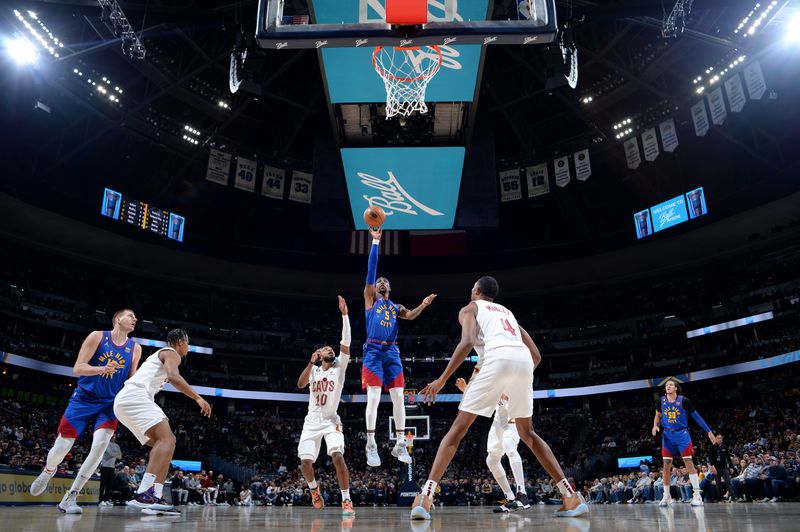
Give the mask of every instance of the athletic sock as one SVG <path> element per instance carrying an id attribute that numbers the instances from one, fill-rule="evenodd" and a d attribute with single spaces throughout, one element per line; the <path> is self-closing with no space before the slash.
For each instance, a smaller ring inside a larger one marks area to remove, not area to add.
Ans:
<path id="1" fill-rule="evenodd" d="M 422 490 L 422 494 L 431 498 L 432 498 L 435 492 L 437 486 L 437 482 L 431 480 L 427 480 Z"/>
<path id="2" fill-rule="evenodd" d="M 308 486 L 310 490 L 313 490 L 317 488 L 318 486 L 318 485 L 315 479 L 310 482 L 308 482 Z"/>
<path id="3" fill-rule="evenodd" d="M 341 492 L 342 497 L 342 501 L 349 500 L 350 498 L 350 492 L 349 487 L 348 489 L 340 490 Z"/>
<path id="4" fill-rule="evenodd" d="M 575 492 L 569 483 L 566 478 L 560 480 L 557 484 L 558 489 L 562 496 L 562 497 L 567 498 L 573 496 Z"/>
<path id="5" fill-rule="evenodd" d="M 143 493 L 147 491 L 151 487 L 155 484 L 156 476 L 151 473 L 145 473 L 137 490 L 137 494 Z"/>
<path id="6" fill-rule="evenodd" d="M 371 446 L 376 445 L 375 437 L 375 433 L 373 432 L 367 432 L 367 444 Z"/>
<path id="7" fill-rule="evenodd" d="M 696 474 L 689 474 L 690 481 L 693 488 L 694 493 L 699 493 L 700 491 L 699 482 L 699 478 L 698 474 L 694 473 Z"/>
<path id="8" fill-rule="evenodd" d="M 164 485 L 161 483 L 154 483 L 154 488 L 155 496 L 158 498 L 162 498 L 163 494 L 163 489 Z"/>
<path id="9" fill-rule="evenodd" d="M 402 442 L 406 442 L 406 438 L 404 433 L 403 431 L 399 431 L 397 432 L 396 433 L 397 441 L 398 443 Z"/>

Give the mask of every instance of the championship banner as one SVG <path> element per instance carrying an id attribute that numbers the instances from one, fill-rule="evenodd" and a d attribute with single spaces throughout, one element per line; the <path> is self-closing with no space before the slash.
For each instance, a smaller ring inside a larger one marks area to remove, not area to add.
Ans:
<path id="1" fill-rule="evenodd" d="M 677 148 L 679 143 L 676 130 L 674 119 L 670 118 L 670 119 L 660 123 L 659 126 L 659 130 L 661 137 L 663 150 L 668 153 L 672 153 Z"/>
<path id="2" fill-rule="evenodd" d="M 31 496 L 29 487 L 39 474 L 9 470 L 0 473 L 0 505 L 53 504 L 59 503 L 70 488 L 74 480 L 74 476 L 64 475 L 56 475 L 50 480 L 46 489 L 40 496 Z M 98 477 L 92 477 L 80 492 L 80 503 L 98 503 L 99 493 L 100 482 Z"/>
<path id="3" fill-rule="evenodd" d="M 293 170 L 292 175 L 292 182 L 289 199 L 293 201 L 311 204 L 312 184 L 312 174 L 304 172 Z"/>
<path id="4" fill-rule="evenodd" d="M 228 185 L 229 173 L 231 159 L 231 154 L 212 148 L 210 151 L 209 156 L 206 179 L 215 183 L 222 185 Z"/>
<path id="5" fill-rule="evenodd" d="M 691 108 L 694 127 L 697 136 L 702 137 L 706 135 L 710 127 L 703 98 Z"/>
<path id="6" fill-rule="evenodd" d="M 729 105 L 732 112 L 737 113 L 743 109 L 746 103 L 746 100 L 741 79 L 738 73 L 735 73 L 732 77 L 725 81 L 725 90 L 727 94 Z"/>
<path id="7" fill-rule="evenodd" d="M 538 165 L 527 167 L 526 170 L 528 190 L 528 197 L 532 197 L 544 195 L 549 193 L 549 181 L 548 166 L 546 162 Z"/>
<path id="8" fill-rule="evenodd" d="M 568 156 L 565 156 L 554 160 L 555 176 L 556 185 L 563 188 L 570 182 L 571 176 L 569 167 Z"/>
<path id="9" fill-rule="evenodd" d="M 766 85 L 761 67 L 759 61 L 755 61 L 744 67 L 744 77 L 750 99 L 755 100 L 760 100 L 766 91 Z"/>
<path id="10" fill-rule="evenodd" d="M 727 117 L 727 114 L 721 85 L 707 95 L 713 124 L 718 125 L 722 125 Z"/>
<path id="11" fill-rule="evenodd" d="M 633 137 L 624 142 L 624 147 L 628 168 L 635 169 L 639 167 L 641 162 L 641 157 L 639 151 L 638 137 Z"/>
<path id="12" fill-rule="evenodd" d="M 499 173 L 500 191 L 500 198 L 501 202 L 507 202 L 521 199 L 521 189 L 520 170 L 518 169 L 507 170 Z"/>
<path id="13" fill-rule="evenodd" d="M 574 153 L 574 158 L 576 173 L 576 178 L 581 181 L 585 181 L 590 177 L 592 172 L 588 148 Z"/>
<path id="14" fill-rule="evenodd" d="M 650 162 L 655 161 L 660 153 L 654 127 L 645 130 L 642 134 L 642 142 L 645 160 Z"/>
<path id="15" fill-rule="evenodd" d="M 284 187 L 286 172 L 284 169 L 277 168 L 264 165 L 263 172 L 262 189 L 261 194 L 264 196 L 276 199 L 283 199 L 284 195 Z"/>
<path id="16" fill-rule="evenodd" d="M 256 165 L 256 161 L 241 156 L 237 156 L 237 166 L 234 184 L 235 188 L 251 192 L 255 192 Z"/>

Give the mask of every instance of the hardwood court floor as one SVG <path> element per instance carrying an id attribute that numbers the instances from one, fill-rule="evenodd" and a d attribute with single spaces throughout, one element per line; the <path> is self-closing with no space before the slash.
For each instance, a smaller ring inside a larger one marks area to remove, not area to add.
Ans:
<path id="1" fill-rule="evenodd" d="M 544 530 L 570 532 L 601 531 L 678 531 L 682 532 L 723 531 L 751 532 L 800 530 L 800 503 L 778 503 L 774 504 L 710 504 L 703 508 L 695 508 L 682 504 L 663 509 L 653 505 L 593 506 L 588 518 L 558 519 L 553 517 L 554 506 L 537 506 L 512 514 L 496 515 L 487 507 L 451 507 L 436 509 L 431 522 L 410 521 L 408 508 L 381 508 L 359 507 L 355 518 L 344 520 L 338 508 L 328 507 L 319 512 L 310 508 L 238 507 L 182 507 L 183 515 L 176 517 L 144 516 L 137 510 L 120 507 L 84 507 L 83 516 L 62 515 L 52 506 L 1 507 L 2 530 L 12 532 L 120 532 L 130 530 L 181 532 L 265 530 L 276 529 L 316 532 L 392 532 L 397 531 L 432 532 Z"/>

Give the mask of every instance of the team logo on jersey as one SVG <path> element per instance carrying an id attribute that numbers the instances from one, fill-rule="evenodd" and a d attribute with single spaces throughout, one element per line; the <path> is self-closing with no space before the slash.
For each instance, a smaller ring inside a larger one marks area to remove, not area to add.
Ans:
<path id="1" fill-rule="evenodd" d="M 115 362 L 118 366 L 117 370 L 124 370 L 126 366 L 125 357 L 119 353 L 112 350 L 108 350 L 100 355 L 98 359 L 99 364 L 97 365 L 104 366 L 111 362 Z M 114 377 L 114 375 L 107 373 L 101 374 L 102 378 L 110 379 Z"/>
<path id="2" fill-rule="evenodd" d="M 674 406 L 667 406 L 664 411 L 664 415 L 667 419 L 667 422 L 671 424 L 676 423 L 680 412 L 678 408 Z"/>
<path id="3" fill-rule="evenodd" d="M 376 307 L 375 312 L 380 318 L 380 325 L 383 327 L 393 327 L 396 321 L 397 317 L 397 309 L 394 305 L 390 305 L 384 302 L 377 306 Z"/>

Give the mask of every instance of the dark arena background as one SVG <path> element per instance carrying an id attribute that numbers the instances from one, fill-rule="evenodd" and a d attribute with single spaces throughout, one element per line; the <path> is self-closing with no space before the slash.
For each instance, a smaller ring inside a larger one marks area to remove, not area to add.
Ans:
<path id="1" fill-rule="evenodd" d="M 388 0 L 8 0 L 0 6 L 0 501 L 4 530 L 77 532 L 121 529 L 220 530 L 268 529 L 339 530 L 796 530 L 800 504 L 800 0 L 428 0 Z M 462 336 L 459 314 L 477 280 L 486 274 L 498 279 L 497 303 L 509 308 L 542 353 L 534 373 L 532 427 L 550 445 L 567 481 L 550 476 L 523 441 L 518 445 L 525 479 L 519 487 L 507 457 L 501 461 L 521 509 L 499 486 L 486 464 L 492 418 L 477 417 L 436 488 L 429 520 L 410 520 L 411 503 L 426 483 L 439 446 L 460 411 L 456 378 L 470 379 L 480 354 L 472 350 L 429 405 L 420 392 L 444 372 Z M 161 393 L 135 406 L 163 410 L 173 435 L 152 447 L 139 445 L 127 417 L 116 426 L 116 443 L 104 448 L 115 408 L 75 427 L 75 402 L 112 381 L 104 346 L 123 357 L 142 350 L 138 375 L 166 366 L 163 348 L 172 329 L 187 331 L 179 374 L 213 409 L 206 418 L 172 372 Z M 367 466 L 366 384 L 375 369 L 364 362 L 381 342 L 367 336 L 365 277 L 373 241 L 361 213 L 372 204 L 385 210 L 376 276 L 389 278 L 392 300 L 420 316 L 400 321 L 396 343 L 405 383 L 402 405 L 384 389 L 374 431 L 381 466 Z M 343 325 L 337 295 L 346 300 L 353 339 L 338 406 L 345 451 L 330 456 L 324 444 L 313 469 L 318 492 L 304 478 L 298 451 L 310 390 L 297 384 L 315 350 L 329 344 L 338 354 Z M 719 443 L 686 414 L 694 461 L 678 450 L 665 491 L 662 452 L 672 414 L 654 422 L 668 380 L 678 385 Z M 406 84 L 428 111 L 390 117 L 396 86 Z M 588 512 L 574 518 L 555 515 L 572 489 L 587 501 Z M 405 414 L 409 465 L 394 458 L 398 409 Z M 148 464 L 174 440 L 166 478 L 150 479 Z M 128 505 L 162 489 L 163 508 Z M 92 330 L 108 342 L 77 359 Z M 351 474 L 345 495 L 335 475 L 342 456 Z M 391 24 L 393 10 L 411 14 L 414 24 Z"/>

